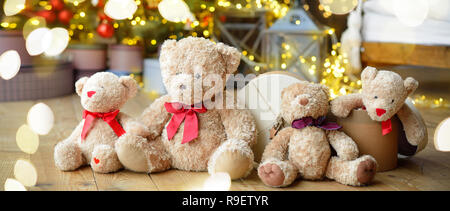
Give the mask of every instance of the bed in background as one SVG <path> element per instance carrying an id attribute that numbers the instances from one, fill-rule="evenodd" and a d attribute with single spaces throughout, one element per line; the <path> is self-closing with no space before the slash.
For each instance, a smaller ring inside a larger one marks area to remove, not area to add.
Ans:
<path id="1" fill-rule="evenodd" d="M 363 5 L 362 46 L 361 60 L 366 65 L 376 66 L 393 65 L 410 65 L 443 68 L 450 68 L 450 1 L 446 0 L 367 0 Z"/>

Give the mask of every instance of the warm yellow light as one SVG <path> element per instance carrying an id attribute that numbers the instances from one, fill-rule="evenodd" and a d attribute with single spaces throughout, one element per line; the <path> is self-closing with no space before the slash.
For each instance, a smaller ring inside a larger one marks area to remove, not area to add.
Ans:
<path id="1" fill-rule="evenodd" d="M 16 142 L 19 148 L 24 152 L 28 154 L 33 154 L 37 151 L 39 144 L 39 136 L 31 130 L 31 128 L 26 125 L 22 125 L 18 130 L 16 134 Z"/>
<path id="2" fill-rule="evenodd" d="M 254 69 L 257 73 L 260 69 L 260 67 L 259 66 L 255 66 Z"/>
<path id="3" fill-rule="evenodd" d="M 209 36 L 209 31 L 208 30 L 204 30 L 203 33 L 204 36 L 207 37 Z"/>
<path id="4" fill-rule="evenodd" d="M 311 61 L 315 62 L 317 59 L 315 56 L 312 56 L 311 59 Z"/>
<path id="5" fill-rule="evenodd" d="M 4 3 L 3 7 L 4 13 L 7 16 L 12 16 L 17 14 L 25 8 L 25 5 L 26 1 L 24 0 L 6 0 Z"/>
<path id="6" fill-rule="evenodd" d="M 156 45 L 157 42 L 154 38 L 152 41 L 151 39 L 151 44 L 154 45 Z"/>
<path id="7" fill-rule="evenodd" d="M 37 182 L 38 176 L 36 169 L 32 163 L 30 161 L 22 159 L 18 159 L 20 160 L 17 160 L 15 165 L 14 168 L 14 175 L 17 180 L 22 184 L 25 186 L 32 187 L 30 186 L 35 186 Z"/>
<path id="8" fill-rule="evenodd" d="M 242 7 L 242 6 L 239 2 L 237 5 L 236 3 L 236 8 L 239 9 L 243 8 Z"/>
<path id="9" fill-rule="evenodd" d="M 80 17 L 85 17 L 86 13 L 85 15 L 85 12 L 80 12 Z"/>
<path id="10" fill-rule="evenodd" d="M 282 69 L 286 69 L 287 66 L 286 63 L 282 63 L 281 66 Z"/>
<path id="11" fill-rule="evenodd" d="M 328 34 L 330 35 L 334 34 L 335 30 L 336 29 L 332 28 L 328 30 Z"/>
<path id="12" fill-rule="evenodd" d="M 254 60 L 254 56 L 253 55 L 249 55 L 249 59 L 253 61 Z"/>

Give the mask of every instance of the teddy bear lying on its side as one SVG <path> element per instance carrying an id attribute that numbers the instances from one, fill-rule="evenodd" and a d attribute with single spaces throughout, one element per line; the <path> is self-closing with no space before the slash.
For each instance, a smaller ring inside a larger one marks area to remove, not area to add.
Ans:
<path id="1" fill-rule="evenodd" d="M 224 97 L 224 90 L 227 74 L 231 74 L 236 71 L 240 61 L 240 54 L 238 50 L 220 43 L 216 44 L 204 38 L 187 37 L 178 41 L 172 40 L 165 41 L 161 48 L 160 58 L 161 72 L 168 94 L 154 101 L 144 112 L 141 117 L 141 121 L 150 129 L 151 134 L 148 141 L 133 139 L 117 144 L 122 147 L 118 151 L 119 158 L 126 168 L 141 172 L 155 172 L 162 171 L 172 168 L 189 171 L 227 172 L 233 180 L 247 176 L 253 168 L 254 162 L 254 156 L 251 148 L 256 142 L 256 122 L 248 110 L 225 107 L 227 105 L 216 106 Z M 220 80 L 213 83 L 208 83 L 207 78 L 215 78 Z M 208 108 L 204 107 L 206 102 L 211 104 Z M 205 102 L 204 96 L 208 96 Z"/>
<path id="2" fill-rule="evenodd" d="M 399 139 L 398 146 L 398 151 L 400 155 L 410 156 L 415 154 L 426 147 L 428 140 L 425 134 L 427 134 L 426 127 L 423 122 L 419 120 L 420 116 L 417 116 L 405 103 L 406 98 L 418 88 L 418 82 L 413 78 L 409 77 L 404 80 L 396 73 L 383 70 L 379 71 L 372 67 L 366 67 L 361 74 L 362 88 L 362 94 L 351 94 L 338 97 L 331 102 L 331 110 L 334 115 L 341 118 L 347 117 L 353 109 L 360 108 L 365 108 L 372 120 L 381 122 L 383 129 L 380 133 L 386 134 L 392 131 L 390 119 L 396 114 L 401 122 L 407 139 Z"/>
<path id="3" fill-rule="evenodd" d="M 122 168 L 121 164 L 116 153 L 115 144 L 124 139 L 138 139 L 145 140 L 143 137 L 150 135 L 148 129 L 143 125 L 133 120 L 124 113 L 118 111 L 125 103 L 129 99 L 135 96 L 137 91 L 137 84 L 135 80 L 129 76 L 119 77 L 111 73 L 105 72 L 95 73 L 91 78 L 85 77 L 78 80 L 75 85 L 77 94 L 81 97 L 81 105 L 85 110 L 83 114 L 83 119 L 68 138 L 60 142 L 55 146 L 54 157 L 56 166 L 61 170 L 65 171 L 74 170 L 84 165 L 90 164 L 94 171 L 104 173 L 114 172 Z"/>
<path id="4" fill-rule="evenodd" d="M 278 132 L 269 144 L 267 145 L 263 154 L 262 161 L 258 169 L 258 174 L 261 179 L 266 185 L 274 187 L 281 187 L 290 185 L 300 175 L 303 179 L 318 180 L 324 177 L 335 180 L 343 184 L 357 186 L 365 185 L 371 182 L 376 172 L 377 164 L 374 158 L 368 155 L 363 156 L 358 158 L 359 154 L 358 148 L 355 142 L 344 133 L 337 130 L 340 128 L 336 123 L 326 122 L 325 117 L 329 110 L 329 99 L 328 88 L 319 84 L 311 84 L 308 82 L 304 82 L 294 84 L 284 89 L 282 93 L 281 116 L 285 122 L 291 125 L 291 127 L 286 127 Z M 330 145 L 336 152 L 338 156 L 332 156 Z"/>

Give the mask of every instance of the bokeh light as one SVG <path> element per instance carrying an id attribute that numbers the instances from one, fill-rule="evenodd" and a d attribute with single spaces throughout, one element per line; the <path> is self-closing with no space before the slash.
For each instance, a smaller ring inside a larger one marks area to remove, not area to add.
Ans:
<path id="1" fill-rule="evenodd" d="M 14 168 L 14 175 L 17 180 L 22 184 L 25 186 L 30 187 L 35 186 L 37 182 L 38 175 L 36 169 L 32 163 L 29 161 L 20 159 L 18 160 L 17 160 L 15 165 Z"/>
<path id="2" fill-rule="evenodd" d="M 0 77 L 6 80 L 12 79 L 15 75 L 16 76 L 19 70 L 21 65 L 21 61 L 20 56 L 15 50 L 9 50 L 0 55 Z"/>
<path id="3" fill-rule="evenodd" d="M 394 13 L 398 20 L 403 24 L 407 26 L 412 27 L 418 26 L 422 24 L 426 18 L 428 14 L 429 8 L 429 4 L 428 0 L 394 0 L 393 5 Z"/>
<path id="4" fill-rule="evenodd" d="M 218 172 L 213 174 L 208 178 L 206 179 L 203 186 L 203 190 L 206 191 L 227 191 L 230 189 L 231 185 L 231 178 L 229 174 L 224 172 Z"/>
<path id="5" fill-rule="evenodd" d="M 58 55 L 63 52 L 66 48 L 68 44 L 70 39 L 68 31 L 66 29 L 58 27 L 51 29 L 45 28 L 47 27 L 43 27 L 34 30 L 27 36 L 26 43 L 26 48 L 29 54 L 33 56 L 39 55 L 43 53 L 47 56 L 54 56 Z"/>
<path id="6" fill-rule="evenodd" d="M 436 150 L 441 151 L 450 151 L 450 117 L 440 123 L 436 129 L 434 137 L 434 143 Z"/>
<path id="7" fill-rule="evenodd" d="M 195 18 L 191 12 L 188 6 L 184 1 L 180 0 L 164 0 L 158 4 L 158 9 L 161 15 L 162 16 L 169 21 L 174 22 L 187 21 L 187 20 L 191 21 L 195 21 Z"/>
<path id="8" fill-rule="evenodd" d="M 45 18 L 38 16 L 36 16 L 31 18 L 26 21 L 23 27 L 23 36 L 26 40 L 30 33 L 36 29 L 46 27 L 46 22 Z"/>
<path id="9" fill-rule="evenodd" d="M 104 9 L 104 13 L 110 17 L 117 20 L 122 20 L 134 16 L 132 15 L 136 12 L 137 8 L 136 2 L 133 0 L 109 0 L 105 5 Z"/>
<path id="10" fill-rule="evenodd" d="M 45 36 L 47 37 L 44 37 L 43 42 L 51 42 L 49 43 L 44 43 L 43 45 L 48 47 L 44 52 L 46 56 L 55 56 L 60 54 L 65 50 L 68 45 L 70 39 L 68 31 L 64 28 L 57 27 L 52 29 Z"/>
<path id="11" fill-rule="evenodd" d="M 320 0 L 321 5 L 323 5 L 323 9 L 328 12 L 332 12 L 331 13 L 340 15 L 349 13 L 350 12 L 357 6 L 358 2 L 358 0 Z"/>
<path id="12" fill-rule="evenodd" d="M 77 5 L 80 3 L 84 2 L 86 0 L 65 0 L 68 2 L 73 3 Z"/>
<path id="13" fill-rule="evenodd" d="M 54 115 L 50 107 L 43 103 L 39 103 L 35 105 L 28 111 L 27 120 L 29 127 L 37 134 L 41 135 L 45 135 L 49 133 L 52 128 L 54 124 Z"/>
<path id="14" fill-rule="evenodd" d="M 16 142 L 19 148 L 24 152 L 28 154 L 34 154 L 37 150 L 39 146 L 39 137 L 29 126 L 24 124 L 18 130 L 16 134 Z"/>
<path id="15" fill-rule="evenodd" d="M 51 30 L 45 27 L 43 27 L 34 30 L 27 36 L 26 43 L 26 48 L 28 52 L 31 56 L 35 56 L 41 54 L 47 49 L 48 49 L 50 44 L 51 44 L 51 40 L 44 40 L 44 38 L 47 39 L 51 39 L 51 36 L 47 36 L 50 31 Z"/>
<path id="16" fill-rule="evenodd" d="M 7 0 L 4 2 L 3 9 L 6 16 L 12 16 L 17 14 L 25 8 L 25 4 L 26 0 Z"/>
<path id="17" fill-rule="evenodd" d="M 27 189 L 18 181 L 14 179 L 8 178 L 5 182 L 4 186 L 4 190 L 7 191 L 26 191 Z"/>

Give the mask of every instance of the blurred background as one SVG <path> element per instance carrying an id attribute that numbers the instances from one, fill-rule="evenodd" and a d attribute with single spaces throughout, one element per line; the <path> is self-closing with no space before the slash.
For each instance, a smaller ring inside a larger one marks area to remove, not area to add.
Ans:
<path id="1" fill-rule="evenodd" d="M 359 77 L 361 70 L 367 65 L 396 71 L 402 75 L 415 77 L 420 83 L 420 88 L 413 97 L 415 104 L 430 107 L 449 107 L 446 95 L 450 90 L 450 55 L 448 47 L 450 43 L 450 2 L 446 0 L 121 0 L 0 0 L 3 7 L 0 16 L 0 64 L 3 68 L 0 83 L 0 101 L 34 100 L 62 96 L 73 93 L 73 84 L 79 77 L 91 75 L 99 71 L 108 71 L 121 75 L 132 75 L 148 95 L 153 98 L 165 93 L 159 70 L 158 58 L 159 46 L 167 39 L 180 39 L 190 36 L 207 38 L 214 42 L 223 42 L 239 49 L 243 53 L 239 72 L 246 74 L 259 74 L 276 70 L 292 72 L 307 80 L 324 84 L 330 87 L 332 97 L 359 91 L 361 84 Z M 16 50 L 22 63 L 18 67 L 10 50 Z"/>

